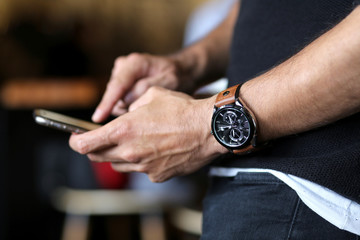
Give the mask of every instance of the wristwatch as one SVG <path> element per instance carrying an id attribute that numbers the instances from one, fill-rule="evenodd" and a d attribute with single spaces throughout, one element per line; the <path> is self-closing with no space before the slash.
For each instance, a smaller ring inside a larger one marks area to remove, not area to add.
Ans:
<path id="1" fill-rule="evenodd" d="M 212 133 L 217 141 L 232 152 L 236 154 L 246 154 L 252 152 L 257 149 L 256 134 L 256 130 L 257 124 L 255 116 L 242 100 L 239 95 L 241 84 L 229 88 L 219 93 L 216 99 L 211 125 Z"/>

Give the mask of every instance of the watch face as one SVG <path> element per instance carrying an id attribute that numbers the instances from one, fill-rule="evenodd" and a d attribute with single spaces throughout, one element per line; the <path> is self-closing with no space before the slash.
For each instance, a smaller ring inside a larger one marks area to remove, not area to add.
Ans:
<path id="1" fill-rule="evenodd" d="M 213 116 L 212 127 L 212 131 L 216 139 L 223 145 L 229 148 L 240 148 L 245 145 L 251 140 L 253 133 L 253 126 L 251 120 L 248 116 L 242 109 L 234 107 L 224 107 L 217 110 Z"/>

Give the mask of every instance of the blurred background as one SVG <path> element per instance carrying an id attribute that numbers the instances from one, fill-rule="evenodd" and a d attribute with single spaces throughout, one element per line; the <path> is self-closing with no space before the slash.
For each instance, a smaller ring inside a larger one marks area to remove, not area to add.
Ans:
<path id="1" fill-rule="evenodd" d="M 203 25 L 189 27 L 189 20 L 197 21 L 193 14 L 207 0 L 19 0 L 0 0 L 0 239 L 22 239 L 30 237 L 38 239 L 190 239 L 198 237 L 199 212 L 190 212 L 191 218 L 196 220 L 194 233 L 182 235 L 171 221 L 185 212 L 173 218 L 173 205 L 198 210 L 201 206 L 201 199 L 206 189 L 206 179 L 202 172 L 186 177 L 176 179 L 164 184 L 152 184 L 141 174 L 120 174 L 113 172 L 107 164 L 92 164 L 84 157 L 72 152 L 68 146 L 68 134 L 39 126 L 34 123 L 32 115 L 33 108 L 45 108 L 88 120 L 101 96 L 116 57 L 134 52 L 146 52 L 154 54 L 170 53 L 193 41 L 211 27 L 208 20 L 202 21 Z M 212 8 L 218 11 L 214 21 L 220 21 L 219 8 L 225 13 L 230 1 L 211 1 Z M 110 207 L 106 210 L 97 207 L 99 202 Z M 228 2 L 220 7 L 213 2 Z M 105 196 L 105 200 L 98 200 L 98 195 Z M 126 212 L 116 204 L 125 205 Z"/>

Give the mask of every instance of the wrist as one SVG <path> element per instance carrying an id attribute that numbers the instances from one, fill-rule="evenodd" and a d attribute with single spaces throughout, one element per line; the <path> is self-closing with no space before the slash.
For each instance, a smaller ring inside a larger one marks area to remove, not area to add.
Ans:
<path id="1" fill-rule="evenodd" d="M 254 114 L 242 98 L 240 91 L 242 84 L 238 84 L 222 91 L 217 95 L 214 106 L 213 115 L 211 122 L 211 131 L 217 141 L 231 152 L 238 154 L 248 154 L 261 148 L 257 140 L 257 128 L 258 126 L 256 118 Z"/>
<path id="2" fill-rule="evenodd" d="M 178 84 L 178 90 L 184 92 L 191 93 L 196 90 L 203 78 L 205 74 L 206 64 L 206 53 L 199 47 L 195 45 L 184 49 L 181 51 L 171 55 L 169 57 L 175 64 L 179 81 Z"/>
<path id="3" fill-rule="evenodd" d="M 215 95 L 207 99 L 207 103 L 206 107 L 207 111 L 208 111 L 206 116 L 207 118 L 207 122 L 206 127 L 207 129 L 206 134 L 207 140 L 211 150 L 209 151 L 213 154 L 218 155 L 225 154 L 229 152 L 227 148 L 222 145 L 214 138 L 211 127 L 213 114 L 214 112 L 214 108 L 216 100 L 217 95 Z"/>
<path id="4" fill-rule="evenodd" d="M 199 129 L 202 129 L 201 136 L 201 140 L 204 151 L 204 155 L 214 158 L 229 151 L 225 147 L 218 143 L 214 137 L 211 132 L 211 121 L 213 113 L 213 108 L 215 103 L 216 95 L 209 98 L 198 100 L 193 100 L 201 104 L 197 106 L 192 111 L 200 115 L 195 119 L 199 119 L 199 125 L 200 125 Z M 201 109 L 201 111 L 198 110 Z"/>

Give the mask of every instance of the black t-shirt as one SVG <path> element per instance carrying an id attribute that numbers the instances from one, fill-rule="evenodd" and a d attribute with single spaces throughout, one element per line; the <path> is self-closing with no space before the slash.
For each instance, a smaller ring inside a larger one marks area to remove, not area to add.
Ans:
<path id="1" fill-rule="evenodd" d="M 242 0 L 239 16 L 235 26 L 231 50 L 230 64 L 228 70 L 229 86 L 244 82 L 266 71 L 291 57 L 323 33 L 331 28 L 347 16 L 354 8 L 358 1 L 350 0 Z M 240 156 L 229 155 L 218 161 L 216 165 L 228 167 L 255 168 L 265 168 L 277 170 L 288 173 L 316 182 L 360 203 L 360 113 L 323 127 L 296 135 L 282 138 L 274 141 L 270 147 L 260 152 L 247 156 Z"/>

